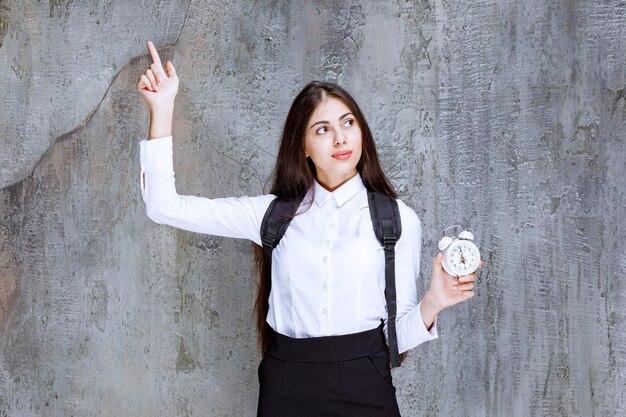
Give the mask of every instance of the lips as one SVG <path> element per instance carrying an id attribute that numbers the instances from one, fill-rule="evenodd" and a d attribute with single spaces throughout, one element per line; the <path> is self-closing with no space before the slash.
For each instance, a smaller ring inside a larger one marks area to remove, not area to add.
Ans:
<path id="1" fill-rule="evenodd" d="M 345 150 L 343 151 L 339 151 L 332 154 L 332 157 L 338 159 L 343 160 L 347 159 L 351 156 L 352 152 L 353 151 Z"/>

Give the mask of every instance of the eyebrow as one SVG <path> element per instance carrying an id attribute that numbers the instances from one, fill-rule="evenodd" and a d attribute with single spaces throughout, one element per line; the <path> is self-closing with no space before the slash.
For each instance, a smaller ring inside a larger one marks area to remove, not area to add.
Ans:
<path id="1" fill-rule="evenodd" d="M 315 123 L 309 128 L 313 128 L 315 125 L 320 124 L 327 124 L 330 122 L 326 121 L 319 121 Z M 341 116 L 340 116 L 338 120 L 342 120 L 344 118 L 349 115 L 354 115 L 350 112 L 346 113 Z"/>

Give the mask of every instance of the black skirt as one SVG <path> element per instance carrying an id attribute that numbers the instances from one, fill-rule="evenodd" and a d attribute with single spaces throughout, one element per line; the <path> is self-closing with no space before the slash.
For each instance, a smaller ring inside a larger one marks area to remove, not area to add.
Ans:
<path id="1" fill-rule="evenodd" d="M 337 336 L 306 338 L 290 338 L 271 330 L 268 348 L 258 368 L 260 387 L 257 417 L 400 417 L 389 365 L 389 356 L 381 324 L 378 328 L 359 333 Z"/>

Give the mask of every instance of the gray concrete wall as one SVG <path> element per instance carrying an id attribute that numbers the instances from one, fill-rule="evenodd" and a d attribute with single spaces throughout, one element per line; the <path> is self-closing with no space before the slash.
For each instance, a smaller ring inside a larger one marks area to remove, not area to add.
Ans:
<path id="1" fill-rule="evenodd" d="M 403 199 L 418 212 L 424 227 L 421 292 L 426 286 L 441 229 L 458 221 L 474 230 L 485 260 L 476 299 L 441 313 L 438 340 L 417 347 L 394 376 L 404 416 L 626 416 L 626 200 L 626 95 L 626 3 L 618 1 L 344 1 L 163 1 L 157 2 L 0 0 L 0 416 L 255 416 L 258 356 L 251 317 L 254 289 L 249 243 L 195 234 L 156 225 L 145 216 L 139 189 L 138 142 L 147 135 L 148 113 L 134 86 L 149 63 L 144 42 L 154 39 L 164 59 L 173 59 L 181 79 L 174 128 L 178 192 L 216 197 L 262 193 L 275 159 L 278 139 L 291 99 L 311 79 L 335 80 L 352 92 L 362 107 L 378 141 L 381 158 Z"/>

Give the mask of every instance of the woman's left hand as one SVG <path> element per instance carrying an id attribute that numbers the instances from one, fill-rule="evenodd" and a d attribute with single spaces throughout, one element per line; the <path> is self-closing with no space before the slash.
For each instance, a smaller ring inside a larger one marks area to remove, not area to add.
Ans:
<path id="1" fill-rule="evenodd" d="M 457 277 L 449 274 L 442 268 L 443 253 L 439 251 L 433 262 L 433 268 L 430 285 L 428 292 L 432 300 L 441 310 L 471 298 L 475 295 L 474 288 L 478 277 L 475 271 L 471 274 Z M 481 260 L 479 266 L 480 269 L 484 262 Z"/>

